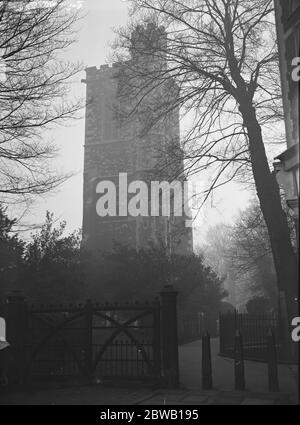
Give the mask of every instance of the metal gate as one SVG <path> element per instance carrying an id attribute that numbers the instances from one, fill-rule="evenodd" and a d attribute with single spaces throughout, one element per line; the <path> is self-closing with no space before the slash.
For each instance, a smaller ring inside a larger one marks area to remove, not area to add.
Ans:
<path id="1" fill-rule="evenodd" d="M 94 304 L 89 301 L 85 305 L 32 308 L 27 310 L 26 336 L 25 341 L 24 376 L 26 381 L 67 379 L 80 377 L 90 380 L 109 378 L 144 379 L 158 379 L 161 374 L 160 319 L 160 305 L 159 301 L 147 304 Z"/>

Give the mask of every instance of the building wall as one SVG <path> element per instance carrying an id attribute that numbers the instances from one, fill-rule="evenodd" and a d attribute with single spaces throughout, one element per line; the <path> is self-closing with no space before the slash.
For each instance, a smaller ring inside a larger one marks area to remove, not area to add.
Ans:
<path id="1" fill-rule="evenodd" d="M 158 123 L 146 133 L 141 132 L 143 121 L 148 115 L 140 112 L 128 115 L 127 112 L 132 110 L 132 104 L 130 96 L 119 96 L 119 84 L 124 75 L 125 69 L 132 67 L 138 61 L 140 67 L 153 66 L 155 60 L 143 59 L 143 44 L 141 44 L 141 54 L 137 55 L 135 51 L 127 68 L 126 63 L 100 66 L 100 70 L 95 67 L 86 69 L 86 97 L 87 101 L 86 112 L 83 204 L 83 242 L 85 247 L 90 250 L 112 251 L 115 241 L 138 249 L 152 244 L 164 246 L 173 251 L 186 254 L 192 252 L 192 230 L 185 227 L 185 217 L 99 217 L 96 212 L 96 204 L 97 200 L 96 187 L 97 183 L 102 180 L 110 180 L 118 184 L 119 173 L 127 173 L 129 182 L 133 180 L 141 180 L 146 182 L 150 185 L 151 180 L 169 180 L 172 170 L 166 168 L 158 177 L 157 173 L 158 165 L 162 159 L 160 154 L 165 146 L 172 144 L 179 150 L 180 146 L 179 125 L 179 111 L 175 110 L 167 116 L 165 120 Z M 150 31 L 154 31 L 153 26 L 146 28 L 138 27 L 137 31 L 133 33 L 133 37 L 137 43 Z M 166 96 L 170 89 L 169 87 L 160 87 L 157 96 Z M 184 180 L 183 159 L 176 163 L 177 168 L 181 169 L 181 179 Z"/>
<path id="2" fill-rule="evenodd" d="M 298 208 L 299 186 L 299 144 L 300 122 L 300 95 L 299 82 L 297 78 L 293 78 L 293 72 L 296 68 L 296 63 L 300 64 L 300 0 L 275 0 L 275 5 L 280 64 L 284 112 L 285 118 L 287 149 L 280 155 L 276 159 L 275 168 L 277 172 L 278 181 L 284 189 L 288 205 L 293 209 L 296 221 L 299 215 Z"/>
<path id="3" fill-rule="evenodd" d="M 276 6 L 278 35 L 280 58 L 280 63 L 282 79 L 283 97 L 286 116 L 287 140 L 288 147 L 299 143 L 299 86 L 298 82 L 292 79 L 292 73 L 293 69 L 292 64 L 294 58 L 300 57 L 300 0 L 277 0 L 275 2 Z"/>

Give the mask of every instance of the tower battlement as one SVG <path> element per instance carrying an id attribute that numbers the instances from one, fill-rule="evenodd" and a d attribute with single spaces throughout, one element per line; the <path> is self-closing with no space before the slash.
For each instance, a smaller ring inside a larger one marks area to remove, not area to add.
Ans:
<path id="1" fill-rule="evenodd" d="M 138 25 L 132 33 L 131 40 L 131 54 L 133 59 L 138 56 L 142 56 L 149 55 L 157 49 L 163 49 L 167 44 L 167 33 L 164 26 L 158 26 L 153 23 L 148 23 L 146 26 Z"/>
<path id="2" fill-rule="evenodd" d="M 94 80 L 106 75 L 113 75 L 113 72 L 119 69 L 124 63 L 120 62 L 116 62 L 112 64 L 101 64 L 99 68 L 95 66 L 85 68 L 86 75 L 86 79 L 83 79 L 82 82 L 86 82 L 86 80 Z"/>
<path id="3" fill-rule="evenodd" d="M 167 34 L 164 26 L 157 26 L 157 25 L 153 23 L 149 23 L 145 26 L 141 25 L 137 25 L 135 29 L 132 33 L 131 40 L 133 43 L 136 42 L 140 43 L 154 41 L 160 41 L 167 38 Z"/>
<path id="4" fill-rule="evenodd" d="M 146 25 L 137 25 L 131 36 L 131 48 L 130 48 L 132 59 L 126 62 L 117 62 L 110 64 L 102 64 L 99 68 L 95 66 L 85 68 L 86 74 L 86 79 L 83 79 L 82 82 L 87 82 L 87 80 L 95 80 L 104 76 L 114 76 L 114 71 L 118 70 L 121 66 L 130 65 L 130 62 L 135 60 L 142 56 L 148 56 L 159 47 L 162 48 L 167 42 L 167 34 L 164 26 L 156 26 L 153 22 Z"/>

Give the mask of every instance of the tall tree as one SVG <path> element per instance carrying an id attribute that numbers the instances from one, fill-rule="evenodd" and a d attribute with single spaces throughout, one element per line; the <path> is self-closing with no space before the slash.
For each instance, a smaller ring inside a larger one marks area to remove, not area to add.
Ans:
<path id="1" fill-rule="evenodd" d="M 5 208 L 0 203 L 0 297 L 4 296 L 5 292 L 12 288 L 18 277 L 19 270 L 22 263 L 22 258 L 25 245 L 14 231 L 14 227 L 16 220 L 12 220 L 7 216 Z"/>
<path id="2" fill-rule="evenodd" d="M 221 302 L 227 294 L 223 287 L 223 282 L 210 267 L 204 265 L 203 257 L 195 255 L 186 256 L 177 254 L 169 255 L 165 248 L 152 247 L 138 251 L 126 246 L 116 245 L 114 252 L 101 255 L 90 259 L 91 263 L 87 269 L 86 280 L 89 286 L 89 292 L 96 300 L 104 296 L 107 299 L 116 301 L 129 300 L 148 301 L 157 296 L 171 276 L 175 287 L 179 291 L 178 300 L 179 313 L 186 314 L 200 312 L 219 311 Z"/>
<path id="3" fill-rule="evenodd" d="M 81 68 L 78 64 L 73 64 L 64 60 L 64 55 L 75 40 L 75 25 L 79 17 L 78 12 L 71 0 L 56 0 L 52 1 L 36 0 L 9 1 L 5 0 L 0 2 L 0 193 L 2 201 L 17 197 L 44 193 L 62 182 L 66 177 L 55 172 L 51 166 L 51 160 L 57 151 L 53 144 L 42 139 L 42 131 L 73 116 L 82 103 L 68 96 L 70 86 L 69 81 Z"/>
<path id="4" fill-rule="evenodd" d="M 276 282 L 276 277 L 268 233 L 257 199 L 253 199 L 250 205 L 244 210 L 239 213 L 233 225 L 219 224 L 208 229 L 206 237 L 207 242 L 203 249 L 204 255 L 208 264 L 221 276 L 227 277 L 225 286 L 237 306 L 244 306 L 248 299 L 254 296 L 263 296 L 268 299 L 274 309 L 278 309 L 278 294 Z"/>
<path id="5" fill-rule="evenodd" d="M 65 221 L 55 224 L 54 215 L 47 211 L 45 221 L 40 230 L 33 234 L 30 241 L 26 244 L 23 256 L 22 279 L 19 283 L 24 293 L 29 299 L 37 302 L 48 303 L 67 302 L 80 300 L 84 290 L 83 273 L 81 262 L 81 256 L 80 247 L 81 237 L 80 232 L 76 231 L 70 234 L 65 235 L 66 225 Z"/>
<path id="6" fill-rule="evenodd" d="M 124 61 L 120 83 L 120 96 L 129 95 L 136 100 L 135 107 L 147 115 L 147 128 L 153 127 L 167 118 L 170 111 L 181 108 L 182 114 L 187 116 L 191 124 L 185 136 L 184 145 L 187 166 L 193 173 L 210 169 L 212 176 L 211 185 L 204 194 L 204 202 L 212 191 L 228 181 L 250 170 L 252 173 L 263 216 L 267 226 L 283 308 L 287 302 L 290 315 L 294 315 L 297 307 L 295 300 L 297 289 L 297 263 L 291 240 L 286 216 L 282 208 L 279 189 L 275 174 L 271 171 L 266 151 L 265 141 L 282 116 L 274 15 L 272 0 L 132 0 L 133 24 L 130 29 L 120 30 L 121 44 L 116 57 L 123 59 L 124 46 L 131 52 L 131 57 Z M 159 87 L 170 86 L 169 96 L 161 97 Z M 136 21 L 148 23 L 147 27 L 135 26 Z M 172 152 L 167 158 L 176 157 L 176 152 Z"/>

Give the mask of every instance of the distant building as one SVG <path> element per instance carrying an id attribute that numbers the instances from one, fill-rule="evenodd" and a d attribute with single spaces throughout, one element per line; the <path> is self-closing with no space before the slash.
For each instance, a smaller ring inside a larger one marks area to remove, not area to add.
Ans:
<path id="1" fill-rule="evenodd" d="M 277 29 L 282 87 L 287 143 L 287 149 L 280 155 L 276 158 L 275 167 L 279 184 L 284 188 L 285 195 L 288 206 L 292 209 L 298 234 L 299 216 L 299 164 L 300 102 L 300 0 L 275 0 L 275 5 Z"/>
<path id="2" fill-rule="evenodd" d="M 123 97 L 119 92 L 119 85 L 126 72 L 138 65 L 146 75 L 148 67 L 163 66 L 162 60 L 150 55 L 147 49 L 147 40 L 166 42 L 165 30 L 150 24 L 145 28 L 139 25 L 132 35 L 132 42 L 139 47 L 131 51 L 131 61 L 102 66 L 98 69 L 94 67 L 86 69 L 87 104 L 86 112 L 83 209 L 83 244 L 90 251 L 112 251 L 115 242 L 138 249 L 152 245 L 165 247 L 170 251 L 185 254 L 191 253 L 193 249 L 192 229 L 185 226 L 185 217 L 142 216 L 134 217 L 129 215 L 100 217 L 96 210 L 96 205 L 100 195 L 95 192 L 99 181 L 113 181 L 118 188 L 119 173 L 127 173 L 129 183 L 133 181 L 142 181 L 150 185 L 151 180 L 170 181 L 170 174 L 168 168 L 160 172 L 159 179 L 157 173 L 158 163 L 161 158 L 160 152 L 168 145 L 180 153 L 179 109 L 175 109 L 163 120 L 146 132 L 142 133 L 143 123 L 147 114 L 137 111 L 124 118 L 133 105 L 130 95 Z M 176 165 L 180 172 L 180 180 L 185 181 L 183 160 L 180 154 Z M 171 87 L 166 84 L 159 88 L 161 98 L 167 97 L 170 93 Z"/>

